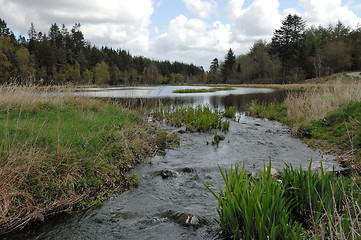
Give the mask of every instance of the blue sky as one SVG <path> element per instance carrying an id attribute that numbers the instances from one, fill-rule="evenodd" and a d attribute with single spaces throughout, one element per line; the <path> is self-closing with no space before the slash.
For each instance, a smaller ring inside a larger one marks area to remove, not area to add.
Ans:
<path id="1" fill-rule="evenodd" d="M 76 23 L 81 23 L 81 28 L 87 40 L 98 46 L 106 46 L 128 50 L 134 55 L 140 55 L 154 59 L 187 62 L 208 68 L 213 58 L 223 59 L 229 48 L 232 48 L 237 55 L 246 53 L 255 41 L 260 39 L 270 41 L 275 29 L 279 27 L 287 14 L 298 14 L 307 22 L 308 26 L 336 24 L 338 20 L 354 29 L 361 20 L 361 2 L 357 0 L 120 0 L 61 0 L 0 0 L 0 18 L 4 19 L 14 32 L 26 36 L 31 23 L 33 23 L 37 31 L 48 32 L 51 23 L 64 24 L 70 29 Z"/>

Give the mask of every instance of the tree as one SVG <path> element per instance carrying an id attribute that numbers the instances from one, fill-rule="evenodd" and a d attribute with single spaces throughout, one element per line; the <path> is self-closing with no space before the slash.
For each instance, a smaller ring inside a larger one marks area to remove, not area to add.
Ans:
<path id="1" fill-rule="evenodd" d="M 222 72 L 224 83 L 227 83 L 233 76 L 235 72 L 236 61 L 236 57 L 235 57 L 234 53 L 231 48 L 230 48 L 225 58 L 225 60 L 223 65 Z"/>
<path id="2" fill-rule="evenodd" d="M 338 72 L 350 70 L 352 65 L 351 56 L 347 50 L 345 43 L 342 41 L 337 41 L 333 42 L 329 42 L 325 47 L 322 52 L 322 56 L 321 56 L 326 72 L 324 72 L 328 75 Z"/>
<path id="3" fill-rule="evenodd" d="M 210 80 L 207 80 L 211 83 L 217 83 L 219 78 L 218 75 L 219 77 L 219 70 L 220 68 L 218 58 L 214 58 L 211 63 L 209 72 L 208 76 L 209 75 L 208 79 Z"/>
<path id="4" fill-rule="evenodd" d="M 214 58 L 211 63 L 210 68 L 210 73 L 215 74 L 219 71 L 219 63 L 218 58 Z"/>
<path id="5" fill-rule="evenodd" d="M 34 63 L 32 58 L 27 48 L 23 46 L 21 46 L 21 47 L 17 49 L 15 54 L 18 65 L 18 69 L 19 75 L 21 78 L 21 79 L 30 78 L 34 77 L 36 71 L 34 67 Z"/>
<path id="6" fill-rule="evenodd" d="M 9 28 L 7 27 L 7 23 L 3 20 L 0 17 L 0 36 L 5 37 L 9 37 L 11 33 Z"/>
<path id="7" fill-rule="evenodd" d="M 9 79 L 8 80 L 10 69 L 12 65 L 8 60 L 7 56 L 0 50 L 0 83 L 3 83 L 8 81 Z"/>
<path id="8" fill-rule="evenodd" d="M 276 54 L 280 59 L 282 63 L 284 70 L 285 75 L 289 75 L 292 68 L 300 68 L 303 61 L 302 56 L 303 41 L 306 23 L 302 18 L 297 15 L 293 15 L 289 14 L 283 22 L 281 28 L 276 30 L 272 39 L 271 48 L 272 54 Z"/>
<path id="9" fill-rule="evenodd" d="M 97 63 L 93 70 L 94 76 L 94 80 L 96 84 L 101 85 L 108 84 L 110 80 L 110 77 L 108 69 L 108 65 L 103 61 L 101 63 Z"/>

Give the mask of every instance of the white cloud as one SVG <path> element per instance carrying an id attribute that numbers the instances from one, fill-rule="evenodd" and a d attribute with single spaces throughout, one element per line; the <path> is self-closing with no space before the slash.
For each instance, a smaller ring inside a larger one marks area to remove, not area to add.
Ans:
<path id="1" fill-rule="evenodd" d="M 243 8 L 244 0 L 229 0 L 225 13 L 226 17 L 230 19 L 231 23 L 233 36 L 233 40 L 239 42 L 247 42 L 252 41 L 259 39 L 266 39 L 270 38 L 273 33 L 274 29 L 278 28 L 281 23 L 281 16 L 278 10 L 279 4 L 278 0 L 254 0 L 252 4 L 246 8 Z"/>
<path id="2" fill-rule="evenodd" d="M 199 19 L 190 19 L 182 15 L 181 15 L 171 20 L 165 32 L 153 40 L 153 55 L 160 59 L 168 59 L 172 61 L 176 60 L 203 65 L 206 69 L 209 65 L 212 58 L 223 56 L 229 48 L 230 32 L 230 26 L 222 24 L 218 21 L 215 22 L 211 25 L 204 21 Z"/>
<path id="3" fill-rule="evenodd" d="M 152 0 L 124 0 L 120 1 L 108 0 L 95 0 L 91 1 L 85 0 L 65 0 L 61 1 L 55 0 L 0 0 L 0 15 L 14 28 L 26 35 L 32 21 L 36 30 L 47 33 L 51 23 L 66 24 L 69 29 L 76 23 L 81 23 L 81 29 L 85 35 L 86 39 L 99 45 L 108 45 L 114 43 L 114 46 L 121 47 L 126 47 L 131 50 L 136 51 L 146 50 L 148 47 L 148 27 L 150 23 L 150 19 L 154 9 Z"/>
<path id="4" fill-rule="evenodd" d="M 193 14 L 197 16 L 202 19 L 209 18 L 212 13 L 216 12 L 217 4 L 215 1 L 211 0 L 212 1 L 193 0 L 183 0 L 184 3 L 187 9 Z"/>
<path id="5" fill-rule="evenodd" d="M 308 25 L 316 25 L 314 26 L 322 25 L 324 26 L 330 24 L 335 24 L 340 21 L 347 26 L 356 27 L 358 23 L 361 23 L 361 18 L 357 17 L 357 15 L 345 5 L 342 5 L 342 0 L 329 0 L 325 1 L 311 0 L 300 0 L 300 4 L 304 7 L 303 19 L 307 21 Z"/>

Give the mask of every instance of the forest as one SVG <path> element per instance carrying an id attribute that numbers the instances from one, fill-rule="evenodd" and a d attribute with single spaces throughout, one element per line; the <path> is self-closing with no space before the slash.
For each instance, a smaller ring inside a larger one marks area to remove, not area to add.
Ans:
<path id="1" fill-rule="evenodd" d="M 236 57 L 231 48 L 222 63 L 216 58 L 212 61 L 207 79 L 212 83 L 295 83 L 306 79 L 317 78 L 339 72 L 361 70 L 361 24 L 355 30 L 339 21 L 335 26 L 331 25 L 327 27 L 319 26 L 311 26 L 307 28 L 306 22 L 299 16 L 289 14 L 283 21 L 281 27 L 275 30 L 271 42 L 260 40 L 255 42 L 247 54 L 242 54 Z"/>
<path id="2" fill-rule="evenodd" d="M 185 63 L 153 60 L 142 56 L 133 56 L 127 50 L 104 47 L 98 48 L 85 39 L 80 29 L 81 25 L 77 22 L 69 31 L 64 24 L 60 27 L 55 23 L 51 24 L 48 33 L 37 32 L 32 23 L 27 38 L 20 36 L 16 37 L 12 31 L 7 27 L 5 20 L 0 19 L 0 83 L 14 82 L 23 83 L 34 83 L 44 85 L 56 84 L 97 85 L 171 84 L 194 83 L 233 83 L 237 84 L 248 83 L 292 83 L 301 81 L 305 79 L 325 76 L 337 72 L 361 70 L 361 25 L 354 29 L 339 22 L 334 26 L 323 27 L 307 26 L 306 22 L 298 15 L 288 15 L 283 21 L 281 27 L 275 30 L 271 41 L 257 40 L 246 54 L 236 55 L 231 48 L 222 60 L 215 58 L 211 61 L 209 71 L 204 71 L 203 67 Z"/>
<path id="3" fill-rule="evenodd" d="M 195 82 L 204 79 L 204 70 L 200 67 L 190 64 L 185 64 L 180 62 L 160 61 L 153 60 L 140 56 L 132 56 L 128 51 L 120 49 L 114 49 L 106 47 L 98 48 L 86 40 L 80 29 L 81 25 L 78 23 L 74 25 L 70 31 L 63 25 L 60 27 L 55 23 L 50 26 L 48 33 L 37 32 L 32 23 L 28 33 L 28 39 L 20 35 L 17 39 L 13 32 L 7 27 L 7 23 L 0 19 L 0 83 L 14 82 L 23 83 L 34 83 L 44 85 L 56 84 L 57 85 L 66 84 L 87 85 L 91 84 L 102 85 L 123 85 L 146 84 L 170 84 L 188 82 Z"/>

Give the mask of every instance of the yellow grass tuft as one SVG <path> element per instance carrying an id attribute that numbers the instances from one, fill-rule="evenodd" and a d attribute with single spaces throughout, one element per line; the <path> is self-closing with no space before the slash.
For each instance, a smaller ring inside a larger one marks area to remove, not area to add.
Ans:
<path id="1" fill-rule="evenodd" d="M 323 88 L 319 88 L 315 90 L 309 91 L 304 92 L 300 94 L 292 94 L 287 97 L 285 101 L 285 105 L 288 111 L 286 116 L 292 121 L 300 123 L 301 126 L 305 126 L 309 125 L 312 121 L 317 120 L 323 119 L 330 113 L 334 111 L 339 107 L 352 101 L 361 101 L 361 82 L 344 84 L 340 82 L 332 84 L 325 84 Z"/>

